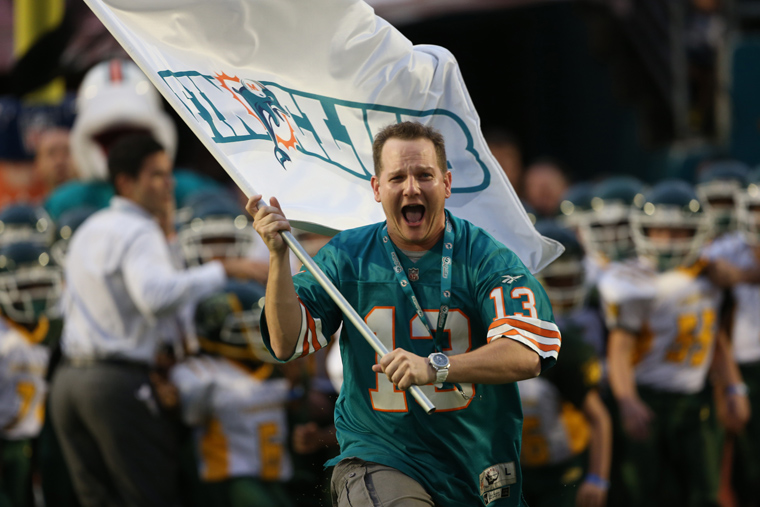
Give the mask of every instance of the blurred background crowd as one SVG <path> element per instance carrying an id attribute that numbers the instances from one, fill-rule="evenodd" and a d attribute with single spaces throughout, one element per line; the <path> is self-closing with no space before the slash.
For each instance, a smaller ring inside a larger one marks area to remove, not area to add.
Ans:
<path id="1" fill-rule="evenodd" d="M 491 149 L 540 232 L 564 244 L 567 252 L 539 276 L 550 297 L 564 340 L 558 366 L 521 387 L 525 417 L 522 458 L 526 495 L 529 505 L 605 505 L 760 506 L 760 280 L 760 3 L 749 0 L 481 0 L 477 1 L 375 0 L 369 2 L 414 43 L 442 45 L 456 55 Z M 240 191 L 81 0 L 0 0 L 0 507 L 80 506 L 56 432 L 48 416 L 46 393 L 62 358 L 60 336 L 65 320 L 60 303 L 68 242 L 87 217 L 108 206 L 114 191 L 105 166 L 109 147 L 130 134 L 149 133 L 174 161 L 174 202 L 161 224 L 178 270 L 225 258 L 249 258 L 251 275 L 176 313 L 177 324 L 164 330 L 150 378 L 160 409 L 176 427 L 181 505 L 330 505 L 324 461 L 338 453 L 331 413 L 341 385 L 340 360 L 333 347 L 286 365 L 274 364 L 264 349 L 258 325 L 267 272 L 267 251 L 253 231 Z M 296 230 L 306 250 L 313 254 L 330 238 Z M 230 367 L 247 373 L 231 380 Z M 223 388 L 240 395 L 221 399 Z"/>

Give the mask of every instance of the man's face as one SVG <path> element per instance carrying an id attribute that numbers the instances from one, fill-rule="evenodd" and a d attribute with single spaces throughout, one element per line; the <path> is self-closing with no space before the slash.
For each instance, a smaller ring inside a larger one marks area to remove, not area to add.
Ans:
<path id="1" fill-rule="evenodd" d="M 61 129 L 53 129 L 45 132 L 41 134 L 35 157 L 35 163 L 36 169 L 41 178 L 50 188 L 54 188 L 67 181 L 75 176 L 73 162 L 70 154 L 69 143 L 69 134 L 67 130 Z"/>
<path id="2" fill-rule="evenodd" d="M 666 227 L 649 227 L 646 232 L 647 236 L 656 244 L 665 245 L 669 244 L 674 241 L 681 241 L 689 239 L 694 236 L 694 230 L 688 228 Z"/>
<path id="3" fill-rule="evenodd" d="M 373 176 L 371 181 L 376 201 L 381 203 L 387 219 L 389 235 L 398 247 L 407 250 L 430 250 L 442 236 L 445 225 L 444 202 L 451 194 L 452 177 L 449 171 L 444 174 L 438 166 L 434 145 L 429 139 L 404 140 L 392 138 L 386 141 L 381 153 L 382 170 L 379 177 Z"/>
<path id="4" fill-rule="evenodd" d="M 160 217 L 166 214 L 173 204 L 174 196 L 173 192 L 174 184 L 171 160 L 165 152 L 161 151 L 148 156 L 145 160 L 137 178 L 131 182 L 132 190 L 130 198 L 154 216 Z"/>
<path id="5" fill-rule="evenodd" d="M 538 214 L 545 216 L 552 216 L 556 214 L 564 194 L 567 189 L 567 184 L 565 179 L 561 172 L 554 165 L 544 164 L 531 166 L 525 175 L 523 188 L 526 201 L 535 209 Z"/>

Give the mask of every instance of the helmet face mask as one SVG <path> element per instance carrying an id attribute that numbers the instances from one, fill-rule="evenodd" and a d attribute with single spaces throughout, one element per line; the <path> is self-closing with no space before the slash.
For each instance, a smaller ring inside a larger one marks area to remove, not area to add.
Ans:
<path id="1" fill-rule="evenodd" d="M 749 243 L 753 245 L 760 245 L 760 186 L 756 183 L 750 183 L 747 188 L 738 194 L 736 204 L 736 212 L 738 228 L 742 232 Z"/>
<path id="2" fill-rule="evenodd" d="M 180 229 L 178 237 L 186 263 L 190 266 L 197 266 L 215 259 L 234 258 L 243 258 L 248 256 L 255 241 L 255 232 L 245 217 L 241 215 L 237 217 L 225 216 L 217 216 L 204 219 L 198 218 L 194 219 L 188 224 Z"/>
<path id="3" fill-rule="evenodd" d="M 220 338 L 222 342 L 234 346 L 244 348 L 253 347 L 255 343 L 260 343 L 263 347 L 263 340 L 260 328 L 261 309 L 250 309 L 248 310 L 242 310 L 231 313 L 226 317 L 220 333 Z"/>
<path id="4" fill-rule="evenodd" d="M 581 182 L 570 187 L 566 192 L 560 204 L 560 211 L 559 220 L 562 225 L 577 233 L 588 219 L 592 212 L 591 208 L 591 204 L 593 185 L 588 182 Z"/>
<path id="5" fill-rule="evenodd" d="M 235 281 L 229 281 L 222 290 L 211 295 L 199 302 L 195 315 L 195 322 L 201 349 L 208 353 L 232 359 L 255 363 L 266 362 L 276 362 L 265 347 L 260 328 L 261 310 L 259 301 L 263 294 L 263 288 L 255 284 Z"/>
<path id="6" fill-rule="evenodd" d="M 31 244 L 19 244 L 6 247 L 0 253 L 0 308 L 4 316 L 17 323 L 27 325 L 34 325 L 43 317 L 55 318 L 59 316 L 59 302 L 62 291 L 62 272 L 57 266 L 49 264 L 50 258 L 44 248 Z M 39 252 L 43 252 L 37 258 L 29 258 Z"/>
<path id="7" fill-rule="evenodd" d="M 582 223 L 579 232 L 584 245 L 589 253 L 594 255 L 598 258 L 608 261 L 619 261 L 633 256 L 635 252 L 630 225 L 630 215 L 633 208 L 642 204 L 644 184 L 635 177 L 627 176 L 614 176 L 601 181 L 593 187 L 590 202 L 590 212 Z"/>
<path id="8" fill-rule="evenodd" d="M 539 278 L 550 300 L 553 311 L 557 314 L 564 314 L 569 313 L 582 307 L 586 300 L 588 289 L 586 285 L 585 269 L 581 258 L 566 258 L 562 256 L 541 271 Z"/>
<path id="9" fill-rule="evenodd" d="M 736 205 L 738 197 L 747 183 L 749 168 L 743 163 L 737 160 L 725 159 L 711 162 L 702 169 L 695 190 L 698 197 L 705 209 L 710 212 L 713 220 L 713 235 L 718 236 L 737 229 L 737 223 Z"/>
<path id="10" fill-rule="evenodd" d="M 737 181 L 726 181 L 718 180 L 698 185 L 697 190 L 700 200 L 710 212 L 713 218 L 713 232 L 716 236 L 737 229 L 736 205 L 741 191 L 741 184 Z"/>
<path id="11" fill-rule="evenodd" d="M 668 180 L 654 187 L 652 194 L 642 208 L 631 214 L 631 222 L 634 241 L 639 257 L 649 260 L 660 271 L 666 271 L 682 267 L 688 267 L 697 260 L 702 247 L 709 238 L 712 231 L 713 220 L 711 214 L 701 204 L 689 185 L 680 181 Z"/>
<path id="12" fill-rule="evenodd" d="M 634 253 L 634 248 L 629 217 L 630 211 L 630 205 L 622 202 L 605 203 L 603 207 L 588 216 L 587 220 L 580 226 L 580 234 L 587 249 L 598 254 L 609 260 L 617 260 L 629 257 Z"/>
<path id="13" fill-rule="evenodd" d="M 249 219 L 237 202 L 236 197 L 223 190 L 213 189 L 197 191 L 186 197 L 177 213 L 179 220 L 178 240 L 187 266 L 197 266 L 215 259 L 236 258 L 248 258 L 256 241 L 256 234 Z"/>
<path id="14" fill-rule="evenodd" d="M 537 276 L 551 302 L 552 308 L 555 314 L 567 314 L 579 309 L 585 304 L 588 291 L 584 261 L 584 251 L 576 235 L 571 228 L 565 226 L 558 220 L 542 220 L 535 225 L 539 233 L 560 243 L 564 246 L 565 250 L 562 255 L 539 272 Z"/>

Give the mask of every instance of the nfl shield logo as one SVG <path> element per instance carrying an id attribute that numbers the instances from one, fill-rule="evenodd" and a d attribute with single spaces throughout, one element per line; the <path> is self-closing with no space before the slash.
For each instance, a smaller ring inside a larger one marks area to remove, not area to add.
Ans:
<path id="1" fill-rule="evenodd" d="M 417 268 L 409 268 L 408 271 L 408 277 L 410 281 L 418 281 L 419 279 L 419 269 Z"/>

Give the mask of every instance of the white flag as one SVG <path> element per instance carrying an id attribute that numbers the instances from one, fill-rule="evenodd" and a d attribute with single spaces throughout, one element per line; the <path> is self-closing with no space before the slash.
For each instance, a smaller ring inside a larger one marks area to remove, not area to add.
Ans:
<path id="1" fill-rule="evenodd" d="M 374 200 L 369 180 L 373 172 L 371 148 L 374 133 L 388 124 L 411 120 L 433 126 L 443 134 L 454 187 L 446 205 L 451 212 L 478 225 L 514 251 L 534 273 L 558 256 L 563 247 L 537 233 L 503 172 L 488 149 L 480 131 L 479 120 L 452 54 L 438 46 L 415 46 L 361 0 L 85 0 L 91 8 L 240 187 L 248 195 L 276 196 L 294 225 L 315 230 L 342 230 L 385 220 L 381 205 Z"/>

